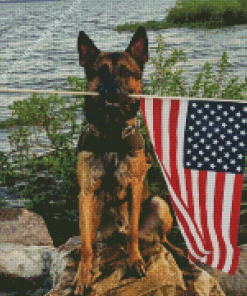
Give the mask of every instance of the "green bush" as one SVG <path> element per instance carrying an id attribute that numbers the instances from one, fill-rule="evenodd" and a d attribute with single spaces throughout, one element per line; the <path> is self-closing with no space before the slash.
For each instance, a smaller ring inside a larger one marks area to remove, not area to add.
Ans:
<path id="1" fill-rule="evenodd" d="M 133 23 L 128 23 L 121 25 L 117 26 L 116 29 L 118 32 L 127 31 L 135 31 L 139 25 L 143 25 L 146 29 L 155 30 L 165 29 L 173 27 L 192 27 L 215 28 L 240 24 L 247 24 L 247 5 L 246 0 L 179 0 L 174 7 L 170 9 L 166 18 L 160 21 L 152 21 Z"/>

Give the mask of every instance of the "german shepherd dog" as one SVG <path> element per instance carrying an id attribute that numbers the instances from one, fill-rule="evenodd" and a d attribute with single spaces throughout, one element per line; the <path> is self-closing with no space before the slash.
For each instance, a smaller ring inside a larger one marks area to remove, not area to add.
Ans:
<path id="1" fill-rule="evenodd" d="M 139 100 L 131 98 L 129 94 L 142 94 L 142 74 L 144 66 L 148 59 L 148 40 L 144 27 L 139 27 L 133 37 L 125 52 L 115 52 L 109 53 L 101 52 L 84 32 L 79 32 L 78 41 L 79 63 L 84 67 L 88 83 L 87 87 L 88 91 L 99 92 L 98 96 L 86 97 L 84 106 L 85 116 L 85 121 L 78 145 L 78 157 L 77 174 L 80 187 L 79 202 L 79 208 L 81 243 L 81 257 L 74 283 L 76 287 L 75 294 L 82 294 L 91 282 L 92 261 L 93 257 L 93 246 L 97 238 L 97 231 L 106 229 L 107 224 L 116 225 L 124 232 L 128 234 L 129 239 L 128 250 L 128 266 L 138 275 L 143 276 L 145 272 L 145 263 L 139 250 L 138 239 L 140 231 L 144 231 L 146 226 L 139 226 L 141 207 L 143 201 L 147 200 L 148 192 L 144 185 L 144 179 L 150 166 L 145 153 L 145 143 L 138 127 L 137 115 L 140 105 Z M 150 204 L 151 213 L 143 225 L 149 225 L 148 219 L 153 219 L 154 216 L 161 221 L 163 232 L 162 242 L 166 243 L 166 233 L 172 228 L 172 217 L 168 205 L 156 196 Z M 115 209 L 116 219 L 111 219 L 111 209 Z"/>

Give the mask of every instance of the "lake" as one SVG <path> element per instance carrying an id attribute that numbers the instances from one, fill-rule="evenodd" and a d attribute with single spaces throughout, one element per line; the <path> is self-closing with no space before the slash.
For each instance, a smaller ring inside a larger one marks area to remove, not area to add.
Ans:
<path id="1" fill-rule="evenodd" d="M 94 41 L 99 48 L 106 51 L 115 50 L 122 50 L 126 48 L 132 35 L 129 31 L 120 34 L 113 30 L 114 26 L 127 22 L 154 20 L 162 20 L 166 15 L 168 9 L 175 5 L 175 0 L 155 0 L 151 1 L 143 0 L 130 1 L 108 0 L 70 0 L 66 1 L 20 1 L 20 3 L 0 1 L 0 87 L 42 89 L 52 89 L 57 86 L 61 88 L 66 88 L 68 75 L 84 77 L 83 69 L 79 65 L 76 44 L 79 31 L 84 30 Z M 242 78 L 246 75 L 247 59 L 246 55 L 247 41 L 247 25 L 221 29 L 205 30 L 200 29 L 176 28 L 158 31 L 148 31 L 150 56 L 154 55 L 158 33 L 162 35 L 166 42 L 168 54 L 175 48 L 183 49 L 187 56 L 188 60 L 180 65 L 185 71 L 185 78 L 189 85 L 195 77 L 203 68 L 204 64 L 208 61 L 215 67 L 219 62 L 223 51 L 227 51 L 230 65 L 229 74 L 233 77 L 237 76 Z M 27 98 L 27 95 L 5 94 L 0 94 L 0 120 L 6 119 L 10 114 L 6 107 L 15 100 Z M 0 129 L 0 150 L 6 151 L 10 149 L 7 139 L 8 132 Z M 152 70 L 151 62 L 145 67 L 144 82 L 148 83 L 149 75 Z"/>

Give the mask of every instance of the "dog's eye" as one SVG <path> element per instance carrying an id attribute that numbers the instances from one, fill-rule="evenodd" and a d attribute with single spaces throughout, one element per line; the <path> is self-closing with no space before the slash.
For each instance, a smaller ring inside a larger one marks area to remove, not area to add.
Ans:
<path id="1" fill-rule="evenodd" d="M 109 75 L 110 71 L 108 65 L 104 64 L 101 68 L 99 68 L 98 72 L 98 76 L 101 78 L 107 75 Z"/>
<path id="2" fill-rule="evenodd" d="M 121 65 L 119 68 L 119 74 L 122 76 L 127 77 L 131 75 L 131 73 L 125 66 Z"/>

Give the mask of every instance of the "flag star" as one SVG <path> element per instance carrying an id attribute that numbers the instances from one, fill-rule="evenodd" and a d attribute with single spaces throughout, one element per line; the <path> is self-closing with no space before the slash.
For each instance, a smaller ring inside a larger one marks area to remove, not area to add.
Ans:
<path id="1" fill-rule="evenodd" d="M 202 113 L 203 113 L 202 109 L 198 109 L 197 113 L 201 114 Z"/>
<path id="2" fill-rule="evenodd" d="M 228 134 L 232 134 L 233 133 L 232 129 L 228 129 L 227 132 Z"/>
<path id="3" fill-rule="evenodd" d="M 201 123 L 201 121 L 199 120 L 195 122 L 197 123 L 195 124 L 200 125 Z"/>
<path id="4" fill-rule="evenodd" d="M 204 153 L 201 149 L 199 152 L 200 155 L 203 155 Z"/>
<path id="5" fill-rule="evenodd" d="M 187 154 L 191 154 L 191 149 L 187 149 Z"/>
<path id="6" fill-rule="evenodd" d="M 241 172 L 241 167 L 239 166 L 235 168 L 237 169 L 236 170 L 240 172 Z"/>
<path id="7" fill-rule="evenodd" d="M 220 137 L 221 139 L 225 139 L 223 138 L 227 137 L 223 134 L 221 134 Z"/>
<path id="8" fill-rule="evenodd" d="M 230 153 L 228 151 L 226 154 L 225 152 L 225 157 L 228 158 L 230 157 Z"/>
<path id="9" fill-rule="evenodd" d="M 217 116 L 216 119 L 217 121 L 221 121 L 219 120 L 223 119 L 219 116 Z"/>
<path id="10" fill-rule="evenodd" d="M 222 158 L 218 158 L 217 161 L 218 163 L 222 163 Z"/>
<path id="11" fill-rule="evenodd" d="M 222 105 L 218 105 L 217 108 L 219 110 L 220 110 L 224 107 Z"/>
<path id="12" fill-rule="evenodd" d="M 246 120 L 244 119 L 242 119 L 242 123 L 246 123 Z"/>
<path id="13" fill-rule="evenodd" d="M 198 106 L 196 105 L 198 104 L 194 103 L 191 105 L 195 108 Z"/>
<path id="14" fill-rule="evenodd" d="M 208 133 L 207 136 L 209 138 L 213 137 L 212 136 L 212 133 Z"/>
<path id="15" fill-rule="evenodd" d="M 207 129 L 206 126 L 204 126 L 200 129 L 204 132 L 208 130 Z"/>
<path id="16" fill-rule="evenodd" d="M 189 126 L 189 128 L 192 132 L 194 129 L 194 127 L 193 126 Z"/>
<path id="17" fill-rule="evenodd" d="M 224 170 L 228 170 L 229 168 L 226 164 L 223 166 Z"/>
<path id="18" fill-rule="evenodd" d="M 207 120 L 208 119 L 208 115 L 206 115 L 202 118 L 205 120 Z"/>
<path id="19" fill-rule="evenodd" d="M 217 111 L 212 110 L 211 109 L 210 114 L 214 115 L 216 112 Z"/>
<path id="20" fill-rule="evenodd" d="M 220 151 L 224 150 L 224 146 L 219 146 L 219 151 Z"/>
<path id="21" fill-rule="evenodd" d="M 195 132 L 194 135 L 196 137 L 200 136 L 200 133 L 199 132 Z"/>
<path id="22" fill-rule="evenodd" d="M 239 144 L 242 148 L 243 147 L 245 146 L 244 142 L 240 142 Z"/>
<path id="23" fill-rule="evenodd" d="M 210 121 L 209 124 L 209 126 L 213 126 L 214 124 L 214 122 Z"/>
<path id="24" fill-rule="evenodd" d="M 232 123 L 234 121 L 234 117 L 233 119 L 232 117 L 227 120 Z"/>
<path id="25" fill-rule="evenodd" d="M 210 166 L 213 170 L 215 167 L 215 165 L 214 164 L 210 164 Z"/>
<path id="26" fill-rule="evenodd" d="M 193 114 L 192 113 L 190 117 L 193 119 L 195 119 L 197 117 Z"/>
<path id="27" fill-rule="evenodd" d="M 226 115 L 230 114 L 226 111 L 224 111 L 223 114 L 224 116 L 228 116 Z"/>
<path id="28" fill-rule="evenodd" d="M 218 140 L 217 139 L 213 139 L 213 144 L 217 144 L 216 145 L 218 144 Z"/>
<path id="29" fill-rule="evenodd" d="M 238 117 L 241 117 L 241 112 L 237 112 L 235 115 Z"/>
<path id="30" fill-rule="evenodd" d="M 187 167 L 188 166 L 191 166 L 191 163 L 190 162 L 186 162 Z"/>
<path id="31" fill-rule="evenodd" d="M 205 148 L 208 150 L 211 149 L 211 145 L 207 144 Z"/>
<path id="32" fill-rule="evenodd" d="M 243 154 L 238 154 L 238 159 L 243 159 L 244 155 L 243 157 Z"/>
<path id="33" fill-rule="evenodd" d="M 205 143 L 205 139 L 203 138 L 202 138 L 199 140 L 201 141 L 199 142 L 204 144 Z"/>
<path id="34" fill-rule="evenodd" d="M 197 149 L 199 146 L 196 144 L 193 145 L 194 149 Z"/>
<path id="35" fill-rule="evenodd" d="M 233 111 L 236 109 L 234 108 L 236 107 L 232 106 L 229 108 Z"/>
<path id="36" fill-rule="evenodd" d="M 238 150 L 236 147 L 232 147 L 232 151 L 235 152 Z"/>
<path id="37" fill-rule="evenodd" d="M 210 154 L 213 156 L 217 156 L 217 155 L 216 151 L 214 151 Z"/>
<path id="38" fill-rule="evenodd" d="M 231 159 L 230 162 L 230 164 L 235 164 L 236 163 L 235 159 Z"/>
<path id="39" fill-rule="evenodd" d="M 244 131 L 240 131 L 241 136 L 242 135 L 245 135 L 245 131 L 243 130 Z"/>
<path id="40" fill-rule="evenodd" d="M 240 125 L 239 124 L 235 124 L 235 128 L 238 129 L 240 128 Z"/>
<path id="41" fill-rule="evenodd" d="M 190 144 L 193 140 L 190 136 L 187 140 Z"/>
<path id="42" fill-rule="evenodd" d="M 207 162 L 209 162 L 210 158 L 209 160 L 209 157 L 204 157 L 204 161 Z"/>
<path id="43" fill-rule="evenodd" d="M 233 138 L 236 142 L 239 138 L 238 136 L 234 136 Z"/>
<path id="44" fill-rule="evenodd" d="M 233 143 L 230 141 L 226 141 L 226 145 L 229 146 Z"/>
<path id="45" fill-rule="evenodd" d="M 194 155 L 192 158 L 193 161 L 196 161 L 197 159 L 196 155 L 195 157 Z"/>
<path id="46" fill-rule="evenodd" d="M 215 132 L 217 133 L 221 130 L 219 128 L 215 128 Z"/>
<path id="47" fill-rule="evenodd" d="M 224 128 L 228 126 L 227 125 L 224 121 L 224 123 L 222 123 L 222 127 Z"/>
<path id="48" fill-rule="evenodd" d="M 204 165 L 200 162 L 198 163 L 197 164 L 198 167 L 202 167 Z"/>
<path id="49" fill-rule="evenodd" d="M 205 105 L 204 103 L 204 108 L 207 108 L 207 110 L 210 106 L 209 102 L 208 104 L 207 102 Z"/>

